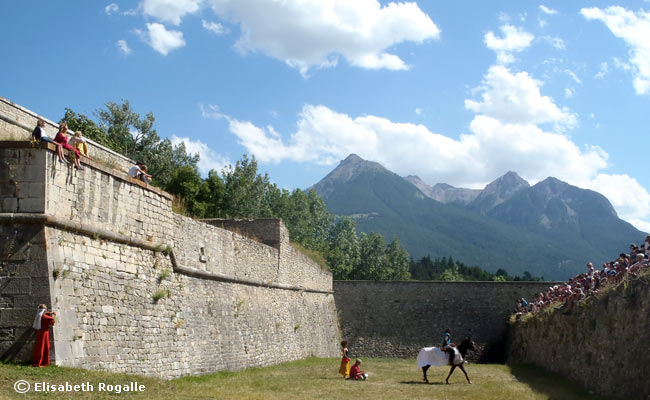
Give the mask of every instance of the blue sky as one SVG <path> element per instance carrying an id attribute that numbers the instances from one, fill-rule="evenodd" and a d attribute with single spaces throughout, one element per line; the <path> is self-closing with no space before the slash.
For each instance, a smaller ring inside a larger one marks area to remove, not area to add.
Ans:
<path id="1" fill-rule="evenodd" d="M 107 101 L 129 100 L 137 112 L 154 112 L 158 133 L 201 153 L 201 172 L 219 169 L 246 154 L 255 154 L 261 166 L 281 188 L 305 188 L 316 183 L 350 153 L 379 162 L 400 175 L 415 174 L 431 185 L 442 181 L 460 187 L 479 188 L 512 169 L 533 184 L 549 176 L 606 194 L 621 217 L 650 232 L 650 168 L 646 167 L 650 94 L 650 2 L 626 2 L 580 1 L 429 1 L 390 3 L 373 0 L 236 0 L 44 1 L 2 2 L 0 95 L 55 121 L 63 117 L 65 106 L 90 116 Z"/>

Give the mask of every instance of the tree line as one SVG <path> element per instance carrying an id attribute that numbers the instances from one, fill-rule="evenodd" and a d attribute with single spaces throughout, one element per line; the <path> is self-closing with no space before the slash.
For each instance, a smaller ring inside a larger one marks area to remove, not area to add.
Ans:
<path id="1" fill-rule="evenodd" d="M 530 272 L 524 271 L 524 276 L 511 276 L 505 269 L 500 268 L 494 273 L 488 272 L 477 266 L 468 266 L 461 262 L 453 260 L 452 256 L 432 259 L 430 256 L 426 256 L 417 261 L 411 260 L 409 268 L 412 280 L 434 280 L 457 281 L 543 281 L 544 277 L 534 277 Z"/>
<path id="2" fill-rule="evenodd" d="M 322 259 L 337 280 L 398 280 L 421 279 L 464 280 L 512 280 L 504 270 L 493 275 L 477 267 L 468 267 L 449 258 L 431 260 L 428 256 L 414 262 L 395 236 L 388 244 L 382 234 L 357 234 L 355 221 L 348 217 L 334 215 L 328 212 L 323 199 L 314 191 L 280 189 L 270 181 L 268 174 L 259 173 L 256 159 L 245 155 L 233 165 L 226 166 L 222 171 L 210 170 L 206 178 L 201 177 L 197 166 L 199 154 L 189 154 L 183 143 L 174 146 L 169 139 L 159 137 L 154 125 L 155 119 L 151 112 L 142 116 L 133 110 L 128 100 L 121 103 L 107 102 L 104 109 L 96 110 L 97 122 L 68 108 L 60 122 L 66 122 L 70 130 L 83 132 L 84 136 L 132 159 L 144 162 L 153 178 L 152 183 L 175 196 L 174 210 L 196 218 L 281 218 L 289 230 L 290 240 L 306 249 L 314 259 Z"/>

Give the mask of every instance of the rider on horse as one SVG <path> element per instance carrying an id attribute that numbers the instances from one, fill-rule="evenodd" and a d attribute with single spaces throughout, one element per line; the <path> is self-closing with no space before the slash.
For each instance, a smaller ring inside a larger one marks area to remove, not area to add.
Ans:
<path id="1" fill-rule="evenodd" d="M 450 346 L 452 346 L 450 334 L 450 329 L 447 329 L 444 335 L 443 340 L 441 347 L 441 350 L 446 352 L 449 353 L 449 364 L 453 366 L 454 353 L 455 355 L 454 349 Z"/>

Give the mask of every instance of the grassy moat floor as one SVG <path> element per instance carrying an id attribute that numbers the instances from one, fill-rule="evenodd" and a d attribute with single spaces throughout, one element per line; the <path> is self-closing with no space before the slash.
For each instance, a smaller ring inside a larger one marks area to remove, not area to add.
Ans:
<path id="1" fill-rule="evenodd" d="M 339 360 L 312 358 L 265 368 L 254 368 L 238 372 L 223 372 L 196 377 L 185 377 L 167 381 L 146 377 L 58 367 L 36 368 L 11 364 L 0 364 L 0 399 L 107 399 L 120 398 L 172 400 L 177 399 L 355 399 L 474 399 L 547 399 L 551 400 L 598 399 L 564 378 L 529 366 L 511 366 L 495 364 L 468 364 L 466 369 L 473 384 L 467 384 L 461 370 L 455 371 L 448 386 L 443 383 L 449 367 L 431 367 L 428 374 L 431 384 L 425 384 L 414 360 L 390 359 L 366 359 L 361 366 L 371 374 L 367 382 L 346 381 L 338 374 Z M 89 382 L 94 388 L 94 392 L 33 392 L 34 387 L 41 381 L 51 385 L 79 385 Z M 135 381 L 145 386 L 145 391 L 136 393 L 99 392 L 100 382 L 106 388 L 110 385 L 127 385 Z M 18 380 L 27 381 L 32 389 L 28 393 L 20 394 L 13 389 Z"/>

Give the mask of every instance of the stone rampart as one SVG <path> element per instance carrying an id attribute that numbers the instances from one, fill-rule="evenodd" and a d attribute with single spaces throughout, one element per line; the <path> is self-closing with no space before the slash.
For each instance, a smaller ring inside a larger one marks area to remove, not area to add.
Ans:
<path id="1" fill-rule="evenodd" d="M 470 356 L 470 360 L 491 361 L 503 361 L 508 318 L 519 297 L 529 298 L 548 287 L 549 282 L 468 282 L 412 281 L 395 282 L 387 281 L 334 281 L 334 287 L 336 304 L 341 324 L 343 337 L 350 342 L 350 349 L 355 356 L 368 357 L 383 357 L 414 358 L 422 347 L 440 346 L 444 332 L 448 327 L 452 332 L 452 340 L 458 344 L 466 336 L 471 336 L 480 349 Z"/>
<path id="2" fill-rule="evenodd" d="M 286 229 L 280 220 L 264 220 L 257 229 L 275 231 L 279 240 L 277 246 L 269 246 L 247 236 L 172 213 L 171 195 L 135 180 L 103 163 L 83 159 L 84 169 L 79 171 L 57 161 L 53 145 L 14 141 L 0 143 L 0 354 L 3 359 L 30 360 L 34 333 L 30 326 L 38 303 L 45 303 L 59 313 L 53 332 L 53 357 L 59 365 L 170 377 L 268 365 L 314 355 L 327 357 L 338 355 L 339 334 L 330 273 L 291 247 Z M 0 140 L 8 138 L 0 131 Z"/>
<path id="3" fill-rule="evenodd" d="M 44 120 L 46 124 L 44 130 L 47 135 L 54 138 L 58 130 L 58 124 L 23 107 L 7 99 L 0 96 L 0 141 L 27 141 L 31 139 L 31 132 L 35 128 L 38 118 Z M 89 155 L 97 162 L 114 170 L 122 172 L 127 172 L 132 165 L 133 161 L 122 155 L 106 147 L 86 138 L 89 150 Z"/>
<path id="4" fill-rule="evenodd" d="M 643 278 L 624 281 L 616 287 L 581 301 L 568 316 L 557 310 L 546 310 L 531 318 L 524 318 L 511 324 L 508 349 L 508 363 L 532 363 L 565 376 L 579 383 L 589 391 L 611 398 L 630 399 L 650 399 L 650 376 L 645 368 L 650 362 L 650 273 Z"/>
<path id="5" fill-rule="evenodd" d="M 279 248 L 283 239 L 276 219 L 267 219 L 249 220 L 239 219 L 235 220 L 227 219 L 203 219 L 202 222 L 241 234 L 272 247 Z"/>

